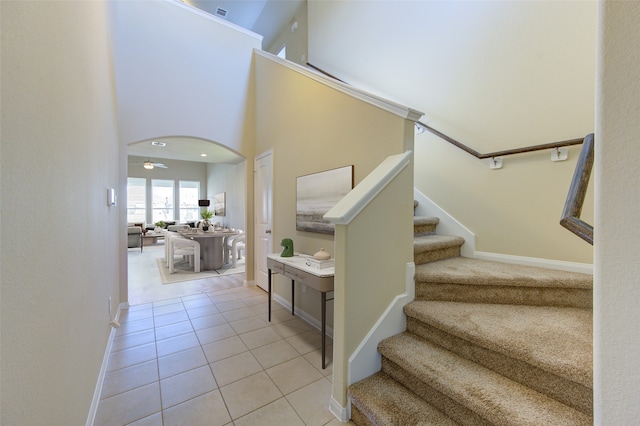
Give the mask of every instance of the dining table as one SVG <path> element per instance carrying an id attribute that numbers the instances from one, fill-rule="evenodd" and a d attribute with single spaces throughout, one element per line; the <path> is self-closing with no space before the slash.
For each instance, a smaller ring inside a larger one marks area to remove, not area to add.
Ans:
<path id="1" fill-rule="evenodd" d="M 179 234 L 184 237 L 197 241 L 200 245 L 200 250 L 202 262 L 201 269 L 208 270 L 217 270 L 222 268 L 224 264 L 224 243 L 228 237 L 238 235 L 239 231 L 228 229 L 211 230 L 205 231 L 198 229 L 192 229 L 184 231 L 180 231 Z"/>

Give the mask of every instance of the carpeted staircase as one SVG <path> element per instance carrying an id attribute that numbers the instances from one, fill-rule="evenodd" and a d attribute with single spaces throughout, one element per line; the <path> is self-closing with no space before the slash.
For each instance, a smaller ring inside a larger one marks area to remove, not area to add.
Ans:
<path id="1" fill-rule="evenodd" d="M 407 331 L 379 342 L 378 349 L 382 356 L 381 372 L 348 387 L 352 405 L 352 421 L 358 425 L 587 425 L 592 423 L 592 279 L 589 275 L 459 257 L 463 238 L 435 234 L 439 219 L 416 217 L 414 245 L 416 300 L 406 306 Z"/>

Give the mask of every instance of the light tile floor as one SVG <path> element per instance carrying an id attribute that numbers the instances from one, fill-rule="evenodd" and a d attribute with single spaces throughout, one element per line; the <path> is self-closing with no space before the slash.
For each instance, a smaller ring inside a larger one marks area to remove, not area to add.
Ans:
<path id="1" fill-rule="evenodd" d="M 331 340 L 327 338 L 327 369 L 321 369 L 321 337 L 319 332 L 277 304 L 273 304 L 272 321 L 267 322 L 267 293 L 256 287 L 244 287 L 240 284 L 224 284 L 222 290 L 210 285 L 211 290 L 135 305 L 122 313 L 112 348 L 95 421 L 95 426 L 138 425 L 342 425 L 328 410 L 331 388 Z M 194 292 L 187 285 L 185 292 Z"/>

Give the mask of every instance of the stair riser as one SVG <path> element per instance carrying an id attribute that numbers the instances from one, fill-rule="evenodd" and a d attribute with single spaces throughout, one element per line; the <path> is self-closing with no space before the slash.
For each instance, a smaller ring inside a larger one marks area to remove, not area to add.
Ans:
<path id="1" fill-rule="evenodd" d="M 588 309 L 592 308 L 592 291 L 588 289 L 536 288 L 532 287 L 486 286 L 475 285 L 438 283 L 415 280 L 416 300 L 429 300 L 492 304 L 508 304 L 538 306 L 572 307 Z"/>
<path id="2" fill-rule="evenodd" d="M 351 421 L 358 426 L 376 426 L 374 423 L 370 422 L 368 418 L 358 409 L 358 407 L 352 404 L 351 407 Z"/>
<path id="3" fill-rule="evenodd" d="M 436 232 L 436 225 L 432 225 L 428 224 L 430 225 L 414 225 L 414 234 L 432 234 Z"/>
<path id="4" fill-rule="evenodd" d="M 458 403 L 454 400 L 429 386 L 425 383 L 416 378 L 389 359 L 383 356 L 381 370 L 412 391 L 420 397 L 455 421 L 463 425 L 475 426 L 478 425 L 491 425 L 491 423 L 481 417 L 466 407 Z"/>
<path id="5" fill-rule="evenodd" d="M 593 393 L 583 369 L 561 369 L 547 358 L 534 356 L 540 348 L 532 345 L 529 352 L 519 344 L 512 353 L 510 346 L 496 343 L 491 334 L 495 329 L 494 318 L 489 315 L 486 329 L 481 321 L 469 321 L 463 314 L 478 312 L 465 309 L 447 323 L 442 316 L 451 314 L 450 303 L 439 309 L 436 303 L 425 303 L 420 306 L 406 307 L 407 332 L 384 340 L 377 346 L 382 358 L 381 372 L 350 387 L 352 421 L 358 425 L 442 425 L 442 421 L 419 421 L 418 417 L 434 407 L 461 425 L 534 425 L 545 424 L 588 425 L 593 423 Z M 463 238 L 437 234 L 437 220 L 418 216 L 414 220 L 414 261 L 416 266 L 447 259 L 452 260 L 417 268 L 415 279 L 415 300 L 422 300 L 484 304 L 481 313 L 489 309 L 486 304 L 565 307 L 592 309 L 592 291 L 581 278 L 568 275 L 538 274 L 523 267 L 498 267 L 476 260 L 460 259 Z M 558 321 L 552 315 L 548 321 L 573 331 L 584 322 L 567 322 L 576 317 Z M 541 328 L 546 324 L 524 317 L 509 317 L 518 325 L 528 329 L 532 320 Z M 539 345 L 545 340 L 529 339 L 523 343 L 535 342 Z M 468 326 L 482 333 L 470 333 L 464 326 Z M 426 402 L 418 401 L 410 391 Z"/>
<path id="6" fill-rule="evenodd" d="M 414 261 L 416 265 L 423 264 L 460 256 L 461 251 L 459 246 L 454 247 L 449 247 L 441 249 L 432 250 L 416 253 L 414 253 Z"/>
<path id="7" fill-rule="evenodd" d="M 407 331 L 439 345 L 459 355 L 507 377 L 574 408 L 588 416 L 592 416 L 592 390 L 587 388 L 580 384 L 556 375 L 526 363 L 484 348 L 427 324 L 413 317 L 407 316 Z"/>

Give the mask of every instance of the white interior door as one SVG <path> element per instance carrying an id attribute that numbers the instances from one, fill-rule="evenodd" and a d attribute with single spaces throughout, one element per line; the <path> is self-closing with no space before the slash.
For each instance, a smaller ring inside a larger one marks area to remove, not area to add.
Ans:
<path id="1" fill-rule="evenodd" d="M 272 152 L 269 151 L 256 157 L 254 161 L 254 185 L 255 229 L 255 275 L 257 285 L 267 291 L 268 281 L 267 254 L 272 253 L 272 203 L 273 165 Z"/>

